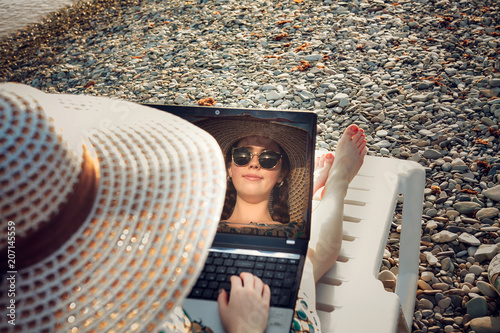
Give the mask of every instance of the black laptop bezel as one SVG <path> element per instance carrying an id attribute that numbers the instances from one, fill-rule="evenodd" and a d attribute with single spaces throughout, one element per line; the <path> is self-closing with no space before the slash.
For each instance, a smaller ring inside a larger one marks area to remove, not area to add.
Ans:
<path id="1" fill-rule="evenodd" d="M 247 116 L 276 121 L 301 128 L 307 131 L 308 146 L 311 151 L 306 152 L 307 156 L 306 160 L 311 171 L 309 175 L 310 192 L 310 197 L 307 203 L 307 210 L 304 215 L 306 220 L 305 233 L 305 238 L 288 239 L 284 237 L 272 236 L 262 236 L 227 233 L 217 233 L 213 242 L 213 246 L 222 246 L 235 243 L 236 238 L 238 243 L 245 247 L 251 248 L 255 245 L 272 250 L 287 249 L 287 251 L 305 254 L 307 250 L 310 234 L 312 207 L 312 195 L 314 160 L 314 154 L 316 134 L 317 115 L 313 112 L 309 111 L 289 110 L 257 109 L 198 106 L 186 106 L 163 104 L 143 104 L 178 116 L 186 120 L 191 122 L 208 117 Z"/>

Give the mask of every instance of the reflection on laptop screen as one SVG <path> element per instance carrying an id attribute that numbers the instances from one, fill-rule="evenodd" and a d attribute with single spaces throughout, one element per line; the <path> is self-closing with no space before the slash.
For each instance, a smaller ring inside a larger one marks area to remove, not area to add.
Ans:
<path id="1" fill-rule="evenodd" d="M 162 106 L 164 110 L 175 114 L 193 123 L 210 133 L 218 142 L 225 158 L 227 170 L 227 192 L 218 232 L 278 237 L 290 239 L 308 239 L 311 213 L 312 168 L 316 129 L 316 114 L 309 112 L 193 107 Z"/>

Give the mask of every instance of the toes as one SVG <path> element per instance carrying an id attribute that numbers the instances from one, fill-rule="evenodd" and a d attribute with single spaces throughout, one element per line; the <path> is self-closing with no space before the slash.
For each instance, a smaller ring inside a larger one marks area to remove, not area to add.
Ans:
<path id="1" fill-rule="evenodd" d="M 358 148 L 360 152 L 360 155 L 364 156 L 365 154 L 366 156 L 367 150 L 367 146 L 366 148 L 367 143 L 366 140 L 363 140 Z"/>
<path id="2" fill-rule="evenodd" d="M 358 139 L 355 143 L 358 148 L 362 145 L 365 144 L 366 144 L 366 139 L 363 137 L 362 137 Z"/>
<path id="3" fill-rule="evenodd" d="M 325 168 L 323 167 L 327 166 L 325 165 L 332 164 L 334 159 L 334 155 L 331 153 L 326 153 L 328 154 L 320 155 L 322 156 L 316 158 L 315 161 L 315 169 Z"/>
<path id="4" fill-rule="evenodd" d="M 366 144 L 361 151 L 360 154 L 364 159 L 364 155 L 365 157 L 368 151 L 368 147 L 367 149 Z"/>
<path id="5" fill-rule="evenodd" d="M 324 166 L 325 160 L 325 155 L 321 155 L 320 157 L 317 157 L 315 165 L 316 168 L 322 168 Z"/>
<path id="6" fill-rule="evenodd" d="M 316 157 L 315 162 L 315 169 L 319 167 L 320 159 L 320 157 Z"/>
<path id="7" fill-rule="evenodd" d="M 364 135 L 362 131 L 360 131 L 362 130 L 358 131 L 353 135 L 352 140 L 357 146 L 363 139 L 364 141 Z"/>
<path id="8" fill-rule="evenodd" d="M 354 135 L 359 132 L 359 128 L 358 126 L 353 124 L 354 125 L 350 125 L 343 133 L 349 137 L 355 136 Z"/>

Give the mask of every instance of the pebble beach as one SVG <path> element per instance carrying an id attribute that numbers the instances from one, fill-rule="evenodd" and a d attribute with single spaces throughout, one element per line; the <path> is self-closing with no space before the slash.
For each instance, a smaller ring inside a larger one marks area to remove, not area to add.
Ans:
<path id="1" fill-rule="evenodd" d="M 500 3 L 496 0 L 365 0 L 341 1 L 286 0 L 281 2 L 240 0 L 163 1 L 157 0 L 96 0 L 78 2 L 49 16 L 41 22 L 0 39 L 0 80 L 24 83 L 50 93 L 86 94 L 146 103 L 277 109 L 306 110 L 318 114 L 317 150 L 334 150 L 342 131 L 352 123 L 365 130 L 370 155 L 416 161 L 426 168 L 426 183 L 423 206 L 419 275 L 412 332 L 500 332 L 500 296 L 488 279 L 488 267 L 500 251 L 500 139 Z M 398 204 L 379 276 L 387 290 L 393 289 L 397 276 L 401 208 Z"/>

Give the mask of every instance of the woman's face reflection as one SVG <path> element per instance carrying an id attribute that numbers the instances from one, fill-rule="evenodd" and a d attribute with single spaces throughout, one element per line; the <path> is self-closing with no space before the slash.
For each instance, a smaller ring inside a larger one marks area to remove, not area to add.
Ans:
<path id="1" fill-rule="evenodd" d="M 256 203 L 268 200 L 275 185 L 283 180 L 282 169 L 282 161 L 280 160 L 274 169 L 265 169 L 260 166 L 257 155 L 253 155 L 251 162 L 244 166 L 239 166 L 232 162 L 228 170 L 228 173 L 232 180 L 237 193 L 237 196 L 249 203 Z M 250 136 L 240 140 L 237 144 L 237 147 L 245 147 L 250 149 L 253 154 L 258 154 L 265 150 L 271 150 L 276 152 L 280 152 L 279 145 L 274 141 L 268 138 L 259 136 Z"/>

